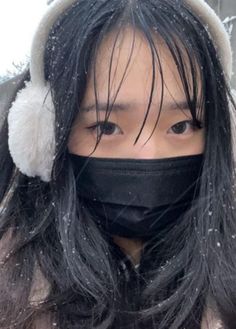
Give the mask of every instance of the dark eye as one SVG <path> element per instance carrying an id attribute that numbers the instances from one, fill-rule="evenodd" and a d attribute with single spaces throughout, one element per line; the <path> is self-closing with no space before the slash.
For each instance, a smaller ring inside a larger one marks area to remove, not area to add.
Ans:
<path id="1" fill-rule="evenodd" d="M 123 134 L 120 128 L 120 127 L 115 124 L 111 122 L 102 121 L 104 122 L 99 122 L 96 124 L 90 127 L 88 127 L 89 130 L 96 131 L 97 135 L 99 136 L 102 135 L 100 134 L 109 136 L 112 135 Z"/>
<path id="2" fill-rule="evenodd" d="M 181 121 L 172 126 L 168 131 L 168 133 L 179 134 L 183 134 L 191 132 L 195 129 L 196 129 L 192 121 Z"/>

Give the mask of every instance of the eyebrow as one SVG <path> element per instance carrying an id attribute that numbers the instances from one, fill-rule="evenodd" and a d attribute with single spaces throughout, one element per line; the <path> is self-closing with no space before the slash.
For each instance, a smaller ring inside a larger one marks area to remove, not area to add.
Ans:
<path id="1" fill-rule="evenodd" d="M 114 112 L 125 111 L 131 111 L 141 105 L 139 104 L 134 102 L 128 103 L 119 103 L 111 104 L 107 107 L 107 103 L 98 103 L 98 108 L 97 106 L 98 111 L 105 112 L 112 109 Z M 164 104 L 163 105 L 163 110 L 167 109 L 172 110 L 189 110 L 189 106 L 187 102 L 188 101 L 181 101 L 179 102 L 168 102 Z M 96 106 L 97 105 L 93 104 L 81 108 L 80 110 L 83 112 L 87 112 L 96 111 Z M 150 106 L 154 107 L 154 106 L 158 107 L 160 105 L 158 104 L 153 104 Z M 200 104 L 198 102 L 197 104 L 197 108 L 200 108 Z"/>

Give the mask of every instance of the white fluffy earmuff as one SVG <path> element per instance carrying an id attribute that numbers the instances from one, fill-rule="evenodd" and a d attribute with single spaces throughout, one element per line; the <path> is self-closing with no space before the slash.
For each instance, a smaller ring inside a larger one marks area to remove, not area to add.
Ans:
<path id="1" fill-rule="evenodd" d="M 9 134 L 8 142 L 11 155 L 16 165 L 20 170 L 24 174 L 31 177 L 40 176 L 43 181 L 49 181 L 53 163 L 52 160 L 54 155 L 55 149 L 54 127 L 55 117 L 53 105 L 48 86 L 34 85 L 31 81 L 26 83 L 26 87 L 19 91 L 15 102 L 13 103 L 8 116 Z"/>
<path id="2" fill-rule="evenodd" d="M 25 88 L 19 91 L 16 98 L 9 111 L 8 119 L 9 131 L 9 147 L 10 153 L 15 164 L 22 173 L 30 177 L 39 176 L 43 181 L 48 182 L 51 180 L 51 174 L 55 152 L 55 112 L 50 89 L 45 79 L 44 72 L 44 53 L 49 33 L 52 26 L 63 12 L 78 0 L 54 0 L 49 6 L 39 25 L 34 37 L 31 50 L 30 63 L 30 71 L 31 81 L 26 83 Z M 214 43 L 225 72 L 227 78 L 230 79 L 232 74 L 232 53 L 229 36 L 219 18 L 210 6 L 203 0 L 184 0 L 189 7 L 199 18 L 208 31 Z"/>
<path id="3" fill-rule="evenodd" d="M 25 88 L 19 91 L 16 98 L 9 111 L 8 117 L 9 135 L 8 139 L 9 151 L 16 166 L 24 174 L 30 177 L 34 177 L 39 176 L 43 181 L 48 182 L 51 180 L 51 174 L 55 152 L 55 112 L 52 100 L 50 88 L 44 77 L 44 53 L 50 29 L 58 17 L 77 0 L 58 0 L 50 4 L 37 29 L 32 43 L 30 61 L 30 71 L 31 81 L 25 83 Z"/>

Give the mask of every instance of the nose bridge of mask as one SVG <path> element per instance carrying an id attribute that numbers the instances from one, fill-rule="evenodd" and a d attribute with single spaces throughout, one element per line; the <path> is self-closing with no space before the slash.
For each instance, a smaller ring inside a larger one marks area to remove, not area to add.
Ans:
<path id="1" fill-rule="evenodd" d="M 127 206 L 141 206 L 151 208 L 162 206 L 180 201 L 188 200 L 192 199 L 196 189 L 196 183 L 199 177 L 202 163 L 202 155 L 187 156 L 183 157 L 150 160 L 124 159 L 90 158 L 82 157 L 75 155 L 70 155 L 77 179 L 77 190 L 79 195 L 90 200 Z M 86 166 L 85 161 L 88 161 Z"/>

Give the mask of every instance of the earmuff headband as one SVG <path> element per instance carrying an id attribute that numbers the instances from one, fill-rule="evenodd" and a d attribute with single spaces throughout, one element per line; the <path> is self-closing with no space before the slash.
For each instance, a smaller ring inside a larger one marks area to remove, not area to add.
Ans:
<path id="1" fill-rule="evenodd" d="M 36 31 L 32 44 L 31 48 L 30 65 L 30 70 L 31 80 L 33 84 L 46 85 L 44 74 L 44 54 L 46 45 L 50 31 L 53 25 L 59 17 L 64 12 L 78 0 L 58 0 L 53 2 L 49 5 L 48 9 L 41 20 Z"/>

